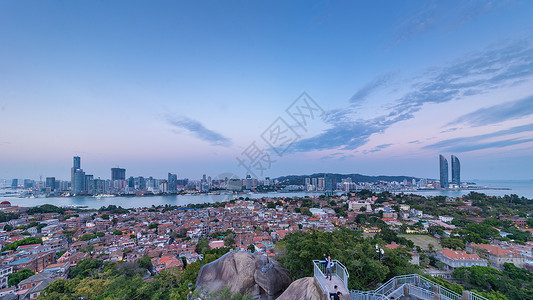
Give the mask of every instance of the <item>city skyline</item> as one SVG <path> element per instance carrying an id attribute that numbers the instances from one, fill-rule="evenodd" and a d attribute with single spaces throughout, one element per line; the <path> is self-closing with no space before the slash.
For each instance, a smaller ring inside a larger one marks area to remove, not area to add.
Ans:
<path id="1" fill-rule="evenodd" d="M 73 180 L 71 157 L 82 155 L 86 172 L 102 178 L 111 177 L 110 168 L 125 168 L 131 176 L 151 176 L 168 179 L 168 172 L 181 178 L 199 178 L 204 174 L 233 173 L 244 179 L 246 171 L 236 159 L 255 141 L 265 149 L 264 132 L 281 117 L 295 129 L 295 122 L 287 114 L 292 103 L 305 91 L 324 112 L 296 131 L 298 137 L 282 154 L 271 151 L 272 164 L 260 177 L 277 177 L 289 174 L 336 173 L 357 173 L 369 175 L 397 175 L 436 179 L 440 171 L 435 161 L 435 155 L 457 155 L 463 162 L 462 179 L 531 179 L 533 137 L 533 21 L 530 16 L 532 2 L 434 1 L 397 2 L 393 1 L 364 2 L 217 2 L 197 3 L 161 1 L 148 5 L 139 1 L 116 1 L 112 3 L 43 1 L 34 3 L 6 2 L 0 3 L 0 26 L 11 29 L 0 33 L 3 44 L 0 65 L 4 71 L 0 75 L 0 147 L 0 178 L 47 178 Z"/>

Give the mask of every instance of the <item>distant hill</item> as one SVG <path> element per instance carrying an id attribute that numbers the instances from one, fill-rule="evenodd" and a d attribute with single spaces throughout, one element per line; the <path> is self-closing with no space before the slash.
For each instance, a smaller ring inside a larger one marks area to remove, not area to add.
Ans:
<path id="1" fill-rule="evenodd" d="M 387 181 L 389 182 L 394 181 L 401 182 L 405 179 L 408 181 L 412 181 L 412 179 L 419 180 L 421 179 L 419 178 L 408 176 L 387 176 L 383 175 L 377 176 L 372 176 L 357 174 L 348 174 L 326 173 L 317 173 L 310 175 L 291 175 L 275 178 L 279 181 L 289 185 L 301 185 L 305 184 L 305 178 L 319 178 L 327 176 L 332 178 L 334 182 L 342 182 L 342 179 L 347 178 L 351 178 L 353 182 L 372 182 Z"/>

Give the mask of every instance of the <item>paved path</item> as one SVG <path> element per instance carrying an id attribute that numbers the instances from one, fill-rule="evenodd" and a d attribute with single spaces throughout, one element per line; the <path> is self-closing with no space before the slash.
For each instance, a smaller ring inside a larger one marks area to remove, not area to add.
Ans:
<path id="1" fill-rule="evenodd" d="M 328 294 L 334 291 L 334 286 L 336 285 L 338 286 L 338 290 L 343 294 L 343 298 L 348 299 L 350 299 L 349 292 L 344 285 L 342 281 L 337 275 L 333 275 L 332 279 L 327 279 L 323 276 L 316 276 L 316 278 L 322 286 L 326 287 L 327 292 L 327 296 Z"/>

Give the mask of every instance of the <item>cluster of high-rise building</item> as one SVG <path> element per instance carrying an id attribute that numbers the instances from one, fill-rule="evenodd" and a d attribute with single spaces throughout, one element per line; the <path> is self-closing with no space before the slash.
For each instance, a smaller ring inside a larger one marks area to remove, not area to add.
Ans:
<path id="1" fill-rule="evenodd" d="M 126 177 L 126 169 L 116 167 L 111 169 L 111 179 L 104 179 L 96 178 L 92 175 L 85 172 L 81 166 L 81 158 L 78 156 L 74 156 L 70 177 L 70 181 L 66 181 L 56 180 L 55 177 L 47 177 L 45 182 L 41 180 L 38 182 L 28 179 L 24 179 L 23 184 L 17 179 L 13 179 L 11 186 L 14 189 L 24 188 L 26 196 L 33 194 L 46 195 L 73 195 L 77 196 L 82 195 L 95 195 L 110 194 L 117 195 L 152 194 L 174 194 L 182 191 L 193 192 L 207 192 L 219 190 L 227 190 L 235 192 L 247 190 L 255 190 L 258 186 L 267 187 L 274 183 L 267 176 L 263 182 L 248 175 L 245 179 L 231 178 L 226 177 L 212 179 L 211 177 L 204 174 L 200 180 L 191 181 L 187 178 L 179 179 L 177 174 L 169 173 L 166 179 L 161 179 L 140 176 L 136 177 Z"/>
<path id="2" fill-rule="evenodd" d="M 73 159 L 73 166 L 71 170 L 71 186 L 70 190 L 73 195 L 81 195 L 116 194 L 133 194 L 137 192 L 162 193 L 177 193 L 180 187 L 182 188 L 188 184 L 188 179 L 178 179 L 177 174 L 168 173 L 168 179 L 156 179 L 152 177 L 147 178 L 140 176 L 126 178 L 126 169 L 122 168 L 111 168 L 111 179 L 107 180 L 96 178 L 92 175 L 86 174 L 81 167 L 81 158 L 76 155 Z"/>
<path id="3" fill-rule="evenodd" d="M 117 167 L 111 168 L 111 179 L 100 179 L 86 173 L 81 167 L 81 158 L 77 156 L 73 157 L 70 182 L 58 180 L 54 177 L 49 177 L 43 182 L 42 177 L 39 182 L 25 178 L 22 185 L 19 179 L 13 179 L 11 187 L 15 189 L 22 187 L 34 194 L 57 195 L 93 195 L 112 194 L 116 195 L 153 194 L 174 194 L 180 192 L 200 192 L 204 193 L 222 190 L 235 192 L 246 191 L 269 191 L 273 190 L 296 191 L 319 191 L 327 194 L 333 191 L 349 191 L 365 189 L 376 191 L 381 191 L 385 190 L 392 191 L 420 189 L 432 189 L 439 188 L 444 189 L 461 187 L 460 171 L 460 161 L 455 155 L 451 155 L 451 183 L 449 179 L 449 169 L 448 160 L 441 154 L 439 158 L 440 166 L 440 182 L 429 182 L 424 178 L 417 182 L 414 178 L 410 183 L 405 178 L 403 182 L 389 182 L 381 181 L 372 183 L 358 182 L 353 182 L 351 178 L 342 178 L 342 182 L 337 182 L 336 177 L 326 173 L 323 177 L 310 177 L 304 178 L 304 182 L 297 184 L 272 180 L 268 177 L 263 180 L 259 180 L 248 175 L 245 179 L 233 178 L 213 178 L 204 174 L 200 180 L 190 181 L 186 178 L 180 180 L 176 174 L 169 173 L 166 179 L 158 179 L 151 177 L 126 177 L 126 169 Z"/>
<path id="4" fill-rule="evenodd" d="M 461 184 L 460 173 L 460 161 L 455 155 L 451 155 L 451 164 L 452 162 L 451 173 L 452 173 L 451 182 L 449 182 L 449 169 L 448 160 L 442 155 L 439 156 L 440 172 L 440 186 L 443 190 L 451 187 L 454 188 L 460 188 Z"/>
<path id="5" fill-rule="evenodd" d="M 325 179 L 324 177 L 321 177 L 317 178 L 305 178 L 305 189 L 308 191 L 324 191 L 325 187 Z"/>

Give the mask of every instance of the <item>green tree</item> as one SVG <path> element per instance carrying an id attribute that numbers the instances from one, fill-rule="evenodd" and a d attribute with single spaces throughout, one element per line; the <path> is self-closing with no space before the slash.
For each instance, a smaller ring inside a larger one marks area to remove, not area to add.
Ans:
<path id="1" fill-rule="evenodd" d="M 8 277 L 8 286 L 13 286 L 17 285 L 22 281 L 34 275 L 35 274 L 32 270 L 28 269 L 23 269 L 19 271 L 18 272 L 9 274 Z"/>
<path id="2" fill-rule="evenodd" d="M 300 210 L 301 210 L 301 214 L 311 217 L 312 217 L 312 213 L 310 211 L 308 207 L 301 207 Z"/>
<path id="3" fill-rule="evenodd" d="M 62 250 L 58 252 L 56 252 L 56 258 L 58 259 L 65 254 L 67 250 Z"/>
<path id="4" fill-rule="evenodd" d="M 96 238 L 96 235 L 92 233 L 88 233 L 86 234 L 85 234 L 78 239 L 81 241 L 88 241 L 93 239 Z"/>
<path id="5" fill-rule="evenodd" d="M 247 250 L 248 250 L 253 253 L 254 251 L 255 253 L 255 246 L 253 244 L 249 244 L 251 245 L 248 245 Z"/>
<path id="6" fill-rule="evenodd" d="M 49 204 L 45 204 L 40 206 L 30 208 L 26 213 L 29 215 L 31 215 L 39 213 L 55 213 L 64 214 L 65 210 L 66 209 L 62 208 Z"/>
<path id="7" fill-rule="evenodd" d="M 234 238 L 227 236 L 224 240 L 224 244 L 226 247 L 230 247 L 234 245 L 235 245 L 235 241 Z"/>
<path id="8" fill-rule="evenodd" d="M 64 230 L 63 233 L 69 242 L 73 241 L 72 240 L 72 238 L 77 231 L 78 230 L 74 229 L 72 230 Z"/>
<path id="9" fill-rule="evenodd" d="M 211 248 L 209 245 L 209 240 L 207 239 L 201 239 L 197 244 L 195 249 L 197 253 L 202 254 L 206 253 L 207 251 L 211 249 Z"/>
<path id="10" fill-rule="evenodd" d="M 382 243 L 382 239 L 364 239 L 359 231 L 343 228 L 332 232 L 314 231 L 310 233 L 302 232 L 291 233 L 276 244 L 275 250 L 278 259 L 289 271 L 292 277 L 296 279 L 307 276 L 313 276 L 313 267 L 312 260 L 321 259 L 324 253 L 331 255 L 332 259 L 337 259 L 345 265 L 350 275 L 348 284 L 351 289 L 373 288 L 387 279 L 397 275 L 417 272 L 418 267 L 409 263 L 410 255 L 404 250 L 386 250 L 385 256 L 380 258 L 376 253 L 375 247 L 376 243 Z"/>
<path id="11" fill-rule="evenodd" d="M 138 263 L 139 267 L 146 269 L 150 272 L 152 272 L 153 268 L 153 266 L 151 262 L 151 258 L 147 256 L 145 256 L 137 260 L 137 265 Z"/>
<path id="12" fill-rule="evenodd" d="M 30 237 L 19 240 L 8 244 L 2 249 L 3 251 L 16 250 L 19 246 L 35 244 L 42 244 L 42 239 L 40 238 Z"/>
<path id="13" fill-rule="evenodd" d="M 77 266 L 73 268 L 69 274 L 70 279 L 71 278 L 80 278 L 82 279 L 91 276 L 93 276 L 98 273 L 98 271 L 103 265 L 103 261 L 95 259 L 91 259 L 89 258 L 87 259 L 81 260 L 77 265 Z"/>
<path id="14" fill-rule="evenodd" d="M 462 239 L 454 238 L 448 238 L 441 241 L 441 243 L 442 247 L 451 249 L 456 250 L 461 250 L 465 249 L 465 243 Z"/>

